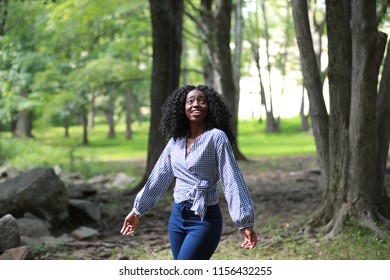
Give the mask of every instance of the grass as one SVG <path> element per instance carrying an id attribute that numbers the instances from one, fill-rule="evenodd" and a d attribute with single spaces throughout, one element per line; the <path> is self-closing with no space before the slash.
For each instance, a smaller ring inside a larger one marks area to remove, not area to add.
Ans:
<path id="1" fill-rule="evenodd" d="M 78 125 L 69 128 L 70 138 L 64 138 L 64 129 L 60 127 L 38 128 L 33 131 L 34 139 L 21 140 L 17 139 L 12 139 L 9 133 L 3 133 L 0 137 L 0 159 L 17 168 L 23 170 L 38 166 L 49 166 L 60 165 L 64 170 L 81 172 L 86 177 L 101 173 L 105 173 L 112 169 L 131 173 L 129 165 L 122 163 L 137 160 L 145 161 L 147 154 L 147 149 L 149 124 L 145 123 L 141 125 L 133 124 L 133 139 L 129 141 L 125 139 L 124 134 L 125 129 L 124 125 L 116 125 L 117 137 L 114 139 L 107 139 L 107 126 L 103 124 L 98 124 L 88 133 L 89 145 L 85 146 L 81 145 L 82 139 L 82 129 Z M 307 133 L 299 130 L 299 118 L 281 120 L 281 133 L 273 134 L 265 134 L 265 124 L 254 121 L 240 121 L 238 141 L 241 152 L 249 158 L 294 156 L 311 155 L 315 154 L 315 147 L 313 137 Z"/>

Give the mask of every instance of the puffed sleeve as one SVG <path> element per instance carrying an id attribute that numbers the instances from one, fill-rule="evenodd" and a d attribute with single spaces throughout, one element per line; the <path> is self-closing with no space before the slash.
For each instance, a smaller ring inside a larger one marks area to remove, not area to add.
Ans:
<path id="1" fill-rule="evenodd" d="M 234 223 L 238 229 L 242 229 L 246 227 L 253 227 L 254 219 L 254 207 L 249 191 L 242 174 L 236 161 L 234 155 L 231 145 L 225 133 L 221 133 L 216 141 L 217 149 L 218 171 L 223 191 L 227 202 L 229 213 Z"/>
<path id="2" fill-rule="evenodd" d="M 135 199 L 134 204 L 133 210 L 140 218 L 144 215 L 155 206 L 169 187 L 174 178 L 173 171 L 171 164 L 171 150 L 173 142 L 173 139 L 170 139 L 160 156 L 153 169 L 145 185 L 137 195 Z"/>

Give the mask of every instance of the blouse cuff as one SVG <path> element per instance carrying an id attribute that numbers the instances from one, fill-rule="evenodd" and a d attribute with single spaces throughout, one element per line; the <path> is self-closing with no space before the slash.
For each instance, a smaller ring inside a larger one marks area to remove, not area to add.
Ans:
<path id="1" fill-rule="evenodd" d="M 142 216 L 143 216 L 134 206 L 132 210 L 140 219 Z"/>
<path id="2" fill-rule="evenodd" d="M 237 226 L 239 230 L 241 230 L 245 228 L 249 228 L 247 227 L 253 228 L 253 225 L 255 224 L 251 223 L 250 224 L 246 224 L 240 225 Z"/>

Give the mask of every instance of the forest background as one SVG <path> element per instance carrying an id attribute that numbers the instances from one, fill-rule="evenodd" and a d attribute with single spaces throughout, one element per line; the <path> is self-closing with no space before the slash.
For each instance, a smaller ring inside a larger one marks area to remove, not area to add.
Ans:
<path id="1" fill-rule="evenodd" d="M 69 172 L 79 171 L 86 177 L 118 169 L 140 180 L 126 187 L 137 189 L 146 166 L 131 162 L 147 160 L 145 178 L 162 145 L 155 142 L 156 151 L 152 150 L 156 122 L 151 115 L 162 107 L 152 103 L 159 87 L 164 87 L 156 77 L 156 24 L 153 20 L 153 7 L 170 15 L 169 23 L 180 27 L 179 39 L 181 43 L 170 48 L 180 56 L 177 86 L 188 84 L 210 84 L 228 95 L 224 81 L 231 79 L 236 90 L 230 98 L 236 120 L 238 143 L 237 158 L 256 160 L 272 157 L 320 157 L 318 166 L 324 178 L 318 183 L 323 189 L 324 210 L 310 222 L 306 228 L 322 228 L 332 238 L 342 230 L 340 225 L 349 220 L 372 231 L 374 240 L 382 240 L 388 231 L 372 224 L 366 216 L 383 223 L 385 228 L 389 223 L 388 209 L 377 205 L 388 204 L 387 195 L 381 195 L 382 199 L 370 198 L 368 205 L 360 203 L 361 197 L 340 202 L 327 198 L 344 188 L 343 197 L 350 197 L 349 193 L 357 193 L 355 186 L 338 187 L 330 182 L 329 177 L 342 182 L 349 181 L 333 175 L 347 167 L 328 167 L 345 156 L 335 153 L 326 165 L 324 159 L 333 151 L 323 151 L 321 121 L 315 118 L 330 113 L 332 106 L 331 93 L 336 83 L 328 80 L 339 74 L 332 64 L 332 45 L 332 23 L 344 20 L 343 16 L 360 17 L 363 22 L 375 20 L 375 32 L 389 33 L 390 23 L 387 11 L 389 1 L 377 1 L 368 9 L 376 14 L 360 15 L 361 9 L 342 6 L 343 15 L 336 18 L 332 5 L 337 6 L 333 1 L 287 1 L 283 0 L 211 1 L 160 1 L 160 6 L 155 1 L 89 0 L 26 1 L 2 0 L 1 4 L 0 37 L 0 164 L 25 170 L 38 166 L 58 166 Z M 298 12 L 304 12 L 306 18 L 315 64 L 314 78 L 305 77 L 306 62 L 303 53 L 310 56 L 303 46 Z M 309 101 L 315 94 L 308 80 L 319 81 L 323 107 L 319 114 L 315 101 Z M 230 79 L 222 69 L 225 58 L 217 53 L 223 43 L 229 48 Z M 227 14 L 230 20 L 221 23 L 228 31 L 228 40 L 212 28 Z M 385 59 L 379 58 L 377 80 L 387 76 Z M 335 121 L 330 120 L 329 138 L 336 139 L 340 133 L 331 131 Z M 160 38 L 160 47 L 176 38 Z M 166 91 L 171 92 L 174 86 L 160 89 L 163 100 Z M 375 164 L 374 172 L 386 169 L 386 165 Z M 353 111 L 353 98 L 350 98 L 346 112 Z M 389 136 L 385 133 L 386 155 L 387 160 Z M 354 158 L 355 153 L 351 143 L 349 158 Z M 350 60 L 367 61 L 366 57 L 354 58 Z M 358 5 L 365 6 L 367 1 L 357 1 Z M 362 195 L 366 201 L 369 188 Z M 348 34 L 356 34 L 351 26 Z M 380 96 L 379 84 L 378 89 L 374 96 Z M 379 194 L 387 193 L 378 187 Z M 352 82 L 354 68 L 350 68 Z M 161 28 L 174 28 L 161 24 Z M 351 88 L 342 90 L 352 93 Z M 333 147 L 331 140 L 326 146 Z M 363 110 L 366 115 L 373 113 Z M 339 40 L 341 46 L 346 44 Z"/>

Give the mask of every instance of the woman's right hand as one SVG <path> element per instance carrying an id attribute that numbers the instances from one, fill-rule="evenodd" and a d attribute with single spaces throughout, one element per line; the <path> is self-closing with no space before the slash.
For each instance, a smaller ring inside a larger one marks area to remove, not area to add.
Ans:
<path id="1" fill-rule="evenodd" d="M 132 234 L 136 231 L 138 223 L 140 219 L 132 210 L 126 217 L 124 221 L 123 226 L 120 232 L 123 235 L 127 235 Z"/>

